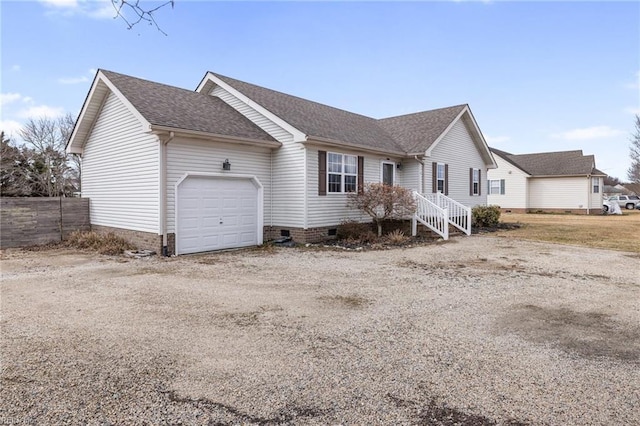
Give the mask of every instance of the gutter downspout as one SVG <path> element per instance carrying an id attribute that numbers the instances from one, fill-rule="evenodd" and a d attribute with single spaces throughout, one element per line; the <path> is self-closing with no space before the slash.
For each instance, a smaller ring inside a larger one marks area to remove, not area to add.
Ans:
<path id="1" fill-rule="evenodd" d="M 160 207 L 159 215 L 160 227 L 160 232 L 162 236 L 162 256 L 168 257 L 168 239 L 166 230 L 167 226 L 166 222 L 167 198 L 167 175 L 166 171 L 167 161 L 167 144 L 173 140 L 175 136 L 175 132 L 169 132 L 166 141 L 159 137 L 160 143 L 160 160 L 159 158 L 160 166 Z"/>

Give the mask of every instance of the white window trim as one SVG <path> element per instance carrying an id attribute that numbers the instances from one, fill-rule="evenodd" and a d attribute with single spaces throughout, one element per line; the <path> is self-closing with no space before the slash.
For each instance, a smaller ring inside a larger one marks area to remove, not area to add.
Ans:
<path id="1" fill-rule="evenodd" d="M 358 156 L 356 155 L 337 152 L 328 151 L 326 158 L 326 181 L 327 195 L 332 194 L 347 194 L 351 192 L 356 192 L 358 183 Z M 342 156 L 342 172 L 338 173 L 329 171 L 329 159 L 332 154 Z M 345 166 L 345 157 L 355 157 L 355 165 L 356 169 L 355 174 L 347 173 L 344 172 Z M 341 191 L 331 191 L 331 189 L 329 177 L 331 175 L 341 175 L 341 181 L 340 185 Z M 355 191 L 345 191 L 345 176 L 355 176 L 356 183 L 356 187 Z"/>
<path id="2" fill-rule="evenodd" d="M 488 195 L 505 195 L 501 193 L 502 189 L 502 185 L 501 180 L 503 179 L 489 179 L 488 182 Z M 493 188 L 494 189 L 492 184 L 493 182 L 497 182 L 497 192 L 495 193 L 493 192 Z"/>
<path id="3" fill-rule="evenodd" d="M 436 191 L 441 193 L 443 194 L 445 193 L 446 185 L 446 164 L 444 163 L 439 163 L 438 161 L 436 168 L 436 177 L 435 175 L 436 182 Z M 438 174 L 440 167 L 441 166 L 442 166 L 443 174 L 443 176 L 441 180 L 438 176 Z M 440 179 L 443 183 L 442 188 L 442 190 L 439 189 L 438 181 L 440 181 Z"/>
<path id="4" fill-rule="evenodd" d="M 393 185 L 396 185 L 396 162 L 388 160 L 384 160 L 380 162 L 380 183 L 384 183 L 384 164 L 388 164 L 392 165 L 393 175 L 392 174 Z"/>
<path id="5" fill-rule="evenodd" d="M 481 175 L 480 169 L 476 168 L 473 168 L 472 175 L 472 189 L 473 187 L 472 194 L 473 196 L 477 196 L 480 195 L 480 173 Z"/>
<path id="6" fill-rule="evenodd" d="M 597 194 L 601 193 L 600 192 L 601 185 L 600 184 L 600 178 L 598 177 L 592 177 L 591 180 L 591 187 L 592 193 Z M 598 191 L 594 190 L 598 187 Z"/>

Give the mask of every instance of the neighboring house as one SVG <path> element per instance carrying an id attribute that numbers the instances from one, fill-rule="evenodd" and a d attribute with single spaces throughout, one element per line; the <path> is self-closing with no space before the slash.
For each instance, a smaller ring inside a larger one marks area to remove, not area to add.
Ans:
<path id="1" fill-rule="evenodd" d="M 640 196 L 640 183 L 626 183 L 628 184 L 618 185 L 621 186 L 622 192 L 626 193 L 628 195 L 635 195 Z"/>
<path id="2" fill-rule="evenodd" d="M 98 70 L 67 146 L 67 151 L 82 156 L 82 196 L 90 198 L 91 223 L 94 230 L 117 231 L 142 247 L 180 254 L 261 244 L 263 240 L 289 236 L 300 242 L 320 241 L 335 234 L 337 225 L 345 219 L 367 220 L 361 213 L 346 206 L 347 194 L 360 188 L 367 181 L 401 185 L 423 194 L 442 193 L 467 206 L 486 204 L 484 185 L 487 170 L 496 164 L 467 104 L 378 120 L 208 72 L 195 92 L 103 70 Z M 440 195 L 430 200 L 452 206 L 453 201 Z"/>
<path id="3" fill-rule="evenodd" d="M 594 155 L 583 155 L 582 150 L 539 153 L 516 155 L 492 148 L 498 167 L 488 172 L 488 203 L 500 206 L 504 211 L 519 212 L 535 212 L 539 211 L 583 213 L 590 214 L 601 213 L 603 197 L 603 182 L 606 174 L 596 169 Z"/>

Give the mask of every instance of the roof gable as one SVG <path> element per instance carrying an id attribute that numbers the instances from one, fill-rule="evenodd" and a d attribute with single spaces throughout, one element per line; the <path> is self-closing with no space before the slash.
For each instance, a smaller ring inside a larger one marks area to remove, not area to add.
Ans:
<path id="1" fill-rule="evenodd" d="M 538 153 L 514 155 L 491 147 L 492 152 L 523 171 L 532 176 L 583 176 L 597 174 L 602 174 L 595 167 L 595 157 L 592 155 L 583 155 L 581 150 Z"/>

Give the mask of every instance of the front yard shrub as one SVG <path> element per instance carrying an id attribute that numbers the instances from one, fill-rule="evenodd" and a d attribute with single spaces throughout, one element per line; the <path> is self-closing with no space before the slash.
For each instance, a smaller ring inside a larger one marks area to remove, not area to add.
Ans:
<path id="1" fill-rule="evenodd" d="M 338 240 L 353 239 L 358 239 L 367 233 L 371 231 L 371 223 L 363 223 L 353 220 L 348 219 L 341 222 L 337 227 L 336 236 Z"/>
<path id="2" fill-rule="evenodd" d="M 473 207 L 472 212 L 472 225 L 475 227 L 494 227 L 498 226 L 501 214 L 500 207 L 495 205 L 490 205 L 488 206 L 479 206 Z"/>
<path id="3" fill-rule="evenodd" d="M 395 229 L 395 230 L 389 233 L 385 236 L 386 241 L 390 244 L 395 245 L 400 245 L 404 243 L 409 240 L 410 237 L 406 236 L 403 231 L 399 229 Z"/>
<path id="4" fill-rule="evenodd" d="M 416 204 L 411 190 L 397 185 L 388 185 L 381 183 L 366 183 L 360 191 L 349 193 L 347 197 L 347 202 L 348 206 L 358 209 L 370 216 L 377 225 L 378 232 L 378 236 L 382 236 L 382 225 L 386 220 L 395 219 L 403 219 L 411 215 L 415 212 Z"/>
<path id="5" fill-rule="evenodd" d="M 137 248 L 123 238 L 118 236 L 113 233 L 108 233 L 84 232 L 76 231 L 71 233 L 66 241 L 67 245 L 75 248 L 95 251 L 101 254 L 114 255 L 122 254 L 127 250 L 134 250 Z"/>

